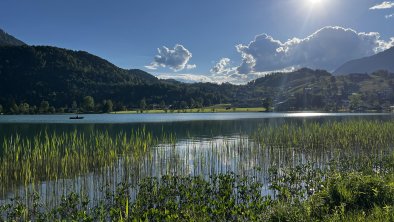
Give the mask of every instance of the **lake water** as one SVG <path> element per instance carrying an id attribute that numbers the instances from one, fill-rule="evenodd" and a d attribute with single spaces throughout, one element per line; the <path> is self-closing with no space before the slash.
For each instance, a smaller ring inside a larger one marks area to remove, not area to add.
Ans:
<path id="1" fill-rule="evenodd" d="M 318 122 L 335 121 L 341 121 L 353 119 L 362 119 L 391 121 L 394 117 L 390 114 L 319 113 L 181 113 L 179 114 L 120 114 L 114 115 L 108 114 L 84 115 L 84 120 L 69 120 L 70 115 L 38 115 L 0 116 L 0 139 L 7 138 L 16 134 L 22 137 L 32 137 L 43 131 L 63 133 L 77 130 L 81 133 L 88 133 L 94 131 L 106 131 L 111 135 L 143 128 L 155 135 L 159 136 L 164 133 L 174 135 L 176 142 L 170 144 L 162 143 L 150 149 L 142 156 L 126 162 L 120 156 L 117 163 L 99 170 L 70 178 L 60 178 L 55 181 L 44 180 L 27 186 L 18 185 L 0 190 L 0 200 L 5 201 L 17 195 L 24 196 L 26 191 L 38 191 L 47 204 L 57 204 L 61 195 L 74 191 L 87 193 L 92 200 L 99 200 L 103 194 L 100 190 L 105 184 L 113 188 L 120 182 L 126 180 L 136 185 L 140 179 L 147 177 L 159 177 L 166 174 L 179 175 L 201 175 L 206 177 L 213 174 L 231 172 L 241 175 L 254 176 L 264 183 L 270 166 L 283 164 L 284 160 L 288 163 L 294 165 L 301 162 L 312 161 L 323 164 L 331 158 L 330 154 L 317 152 L 313 153 L 283 153 L 276 151 L 260 149 L 251 138 L 252 134 L 261 127 L 268 126 L 277 126 L 283 124 L 301 124 L 308 121 Z"/>

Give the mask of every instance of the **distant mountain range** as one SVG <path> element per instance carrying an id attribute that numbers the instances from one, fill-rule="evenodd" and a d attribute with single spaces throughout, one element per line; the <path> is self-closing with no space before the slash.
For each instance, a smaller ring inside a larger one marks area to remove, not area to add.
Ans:
<path id="1" fill-rule="evenodd" d="M 394 47 L 393 47 L 389 49 L 372 56 L 354 60 L 347 62 L 337 69 L 334 73 L 336 75 L 340 75 L 352 73 L 371 73 L 375 71 L 381 70 L 385 70 L 394 73 Z"/>
<path id="2" fill-rule="evenodd" d="M 18 46 L 25 45 L 25 43 L 8 34 L 4 31 L 1 28 L 0 30 L 0 46 Z"/>
<path id="3" fill-rule="evenodd" d="M 333 111 L 350 107 L 349 98 L 356 93 L 360 97 L 359 104 L 352 107 L 361 107 L 365 109 L 382 110 L 394 103 L 394 74 L 385 71 L 381 71 L 370 74 L 352 74 L 335 76 L 323 70 L 313 70 L 305 68 L 289 73 L 278 73 L 270 74 L 244 85 L 238 86 L 230 84 L 197 83 L 191 84 L 183 83 L 173 80 L 161 80 L 146 72 L 136 69 L 128 70 L 122 69 L 103 59 L 83 51 L 77 51 L 47 46 L 29 46 L 7 34 L 3 33 L 1 39 L 7 39 L 7 45 L 0 45 L 0 112 L 11 113 L 21 113 L 19 106 L 26 112 L 26 106 L 30 107 L 27 112 L 32 113 L 38 112 L 38 108 L 43 101 L 47 101 L 56 110 L 66 110 L 76 103 L 81 108 L 84 96 L 91 96 L 95 99 L 96 111 L 100 111 L 105 101 L 109 99 L 113 101 L 115 110 L 141 107 L 142 101 L 150 108 L 154 108 L 158 106 L 169 108 L 204 107 L 215 104 L 224 103 L 240 107 L 262 106 L 268 102 L 279 110 L 322 110 Z M 390 58 L 393 48 L 376 56 L 376 58 Z"/>

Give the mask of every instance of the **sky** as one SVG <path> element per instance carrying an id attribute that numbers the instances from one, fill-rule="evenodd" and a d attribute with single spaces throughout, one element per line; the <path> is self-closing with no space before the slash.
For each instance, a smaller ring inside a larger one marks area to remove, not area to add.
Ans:
<path id="1" fill-rule="evenodd" d="M 122 68 L 131 69 L 141 69 L 161 78 L 172 78 L 184 81 L 230 82 L 236 84 L 242 84 L 273 71 L 289 71 L 303 67 L 333 71 L 347 61 L 375 54 L 394 45 L 394 1 L 370 0 L 169 0 L 118 0 L 114 1 L 102 0 L 1 0 L 0 5 L 0 28 L 30 45 L 47 45 L 76 50 L 82 50 L 99 56 Z"/>

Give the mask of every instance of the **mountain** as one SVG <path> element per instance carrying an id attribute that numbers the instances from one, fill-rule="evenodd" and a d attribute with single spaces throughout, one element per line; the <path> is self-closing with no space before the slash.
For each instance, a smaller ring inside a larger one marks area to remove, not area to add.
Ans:
<path id="1" fill-rule="evenodd" d="M 360 102 L 357 107 L 370 110 L 380 110 L 385 109 L 394 103 L 394 75 L 386 71 L 380 71 L 369 74 L 352 74 L 335 76 L 323 70 L 314 70 L 305 68 L 289 73 L 273 73 L 252 81 L 245 85 L 202 83 L 187 84 L 172 80 L 161 80 L 146 72 L 136 69 L 122 69 L 104 59 L 83 51 L 76 51 L 49 46 L 8 45 L 0 47 L 0 112 L 11 113 L 33 113 L 42 112 L 39 108 L 43 103 L 46 107 L 51 106 L 51 110 L 69 110 L 75 104 L 79 107 L 83 107 L 84 97 L 91 96 L 95 102 L 94 110 L 98 111 L 102 110 L 106 100 L 112 100 L 115 110 L 138 108 L 147 103 L 147 108 L 168 107 L 180 109 L 188 107 L 204 107 L 216 104 L 224 103 L 239 107 L 257 107 L 270 103 L 277 110 L 320 110 L 335 111 L 350 107 L 349 98 L 356 94 Z M 385 58 L 390 57 L 393 48 L 375 56 Z"/>
<path id="2" fill-rule="evenodd" d="M 330 111 L 346 110 L 350 108 L 354 110 L 387 110 L 394 102 L 394 73 L 390 73 L 386 71 L 378 71 L 371 74 L 352 74 L 335 76 L 323 70 L 313 70 L 305 68 L 289 73 L 274 73 L 260 78 L 245 85 L 238 89 L 235 102 L 245 105 L 248 104 L 260 105 L 264 99 L 269 98 L 277 111 L 321 110 Z M 352 98 L 355 96 L 360 99 L 358 104 L 352 104 Z"/>
<path id="3" fill-rule="evenodd" d="M 111 99 L 114 103 L 116 109 L 122 109 L 122 107 L 138 107 L 141 100 L 145 99 L 148 104 L 158 104 L 163 103 L 179 106 L 182 101 L 189 103 L 193 99 L 203 105 L 208 105 L 227 101 L 225 94 L 228 90 L 223 86 L 219 86 L 215 84 L 186 84 L 174 81 L 162 81 L 152 75 L 141 70 L 135 69 L 128 70 L 120 68 L 101 58 L 83 51 L 77 51 L 47 46 L 0 46 L 0 105 L 10 107 L 14 104 L 27 103 L 31 105 L 39 106 L 42 101 L 47 101 L 56 108 L 69 107 L 75 102 L 81 104 L 85 96 L 92 96 L 98 105 L 104 100 Z"/>
<path id="4" fill-rule="evenodd" d="M 348 62 L 344 64 L 340 67 L 333 73 L 336 75 L 354 73 L 371 73 L 378 70 L 386 70 L 390 72 L 394 73 L 394 47 L 391 48 L 372 56 L 354 60 Z"/>
<path id="5" fill-rule="evenodd" d="M 25 43 L 8 34 L 4 31 L 1 28 L 0 30 L 0 46 L 18 46 L 25 45 Z"/>
<path id="6" fill-rule="evenodd" d="M 105 99 L 104 94 L 110 97 L 115 93 L 131 87 L 136 88 L 140 86 L 149 86 L 160 82 L 157 78 L 141 70 L 126 70 L 119 68 L 105 60 L 83 51 L 74 51 L 60 48 L 45 46 L 1 46 L 0 51 L 0 92 L 4 103 L 6 98 L 17 101 L 27 101 L 31 104 L 39 104 L 41 100 L 50 100 L 54 105 L 59 106 L 65 103 L 70 103 L 74 100 L 78 101 L 84 96 L 90 95 L 95 96 L 99 99 Z"/>

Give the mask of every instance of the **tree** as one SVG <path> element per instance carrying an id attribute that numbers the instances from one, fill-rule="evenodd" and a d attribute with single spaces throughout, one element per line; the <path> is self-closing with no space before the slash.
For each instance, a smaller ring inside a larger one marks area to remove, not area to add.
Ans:
<path id="1" fill-rule="evenodd" d="M 185 101 L 181 101 L 180 104 L 180 109 L 186 109 L 188 107 L 186 102 Z"/>
<path id="2" fill-rule="evenodd" d="M 140 108 L 141 110 L 145 110 L 147 105 L 145 98 L 143 98 L 140 102 Z"/>
<path id="3" fill-rule="evenodd" d="M 29 113 L 34 114 L 35 114 L 39 111 L 38 110 L 37 106 L 33 105 L 34 106 L 30 106 L 29 111 Z"/>
<path id="4" fill-rule="evenodd" d="M 270 98 L 265 98 L 264 100 L 263 98 L 262 104 L 265 109 L 265 111 L 270 111 L 271 109 L 272 103 L 272 99 Z"/>
<path id="5" fill-rule="evenodd" d="M 54 106 L 50 106 L 48 110 L 49 113 L 55 113 L 56 111 L 56 110 Z"/>
<path id="6" fill-rule="evenodd" d="M 353 94 L 349 96 L 350 110 L 358 110 L 360 108 L 361 102 L 361 95 L 357 93 L 353 93 Z"/>
<path id="7" fill-rule="evenodd" d="M 160 107 L 161 109 L 165 109 L 166 107 L 164 106 L 166 106 L 164 101 L 162 100 L 160 103 Z"/>
<path id="8" fill-rule="evenodd" d="M 113 111 L 113 104 L 111 100 L 105 100 L 104 103 L 103 111 L 107 113 L 109 113 Z"/>
<path id="9" fill-rule="evenodd" d="M 47 113 L 49 109 L 50 105 L 49 107 L 49 102 L 47 101 L 41 101 L 40 107 L 39 110 L 40 113 Z"/>
<path id="10" fill-rule="evenodd" d="M 30 107 L 28 103 L 21 103 L 19 106 L 19 112 L 23 114 L 29 113 L 29 109 Z"/>
<path id="11" fill-rule="evenodd" d="M 75 101 L 73 101 L 71 106 L 72 112 L 77 112 L 78 108 L 77 102 Z"/>
<path id="12" fill-rule="evenodd" d="M 198 108 L 202 108 L 204 103 L 204 99 L 201 97 L 199 97 L 196 101 L 196 105 Z"/>
<path id="13" fill-rule="evenodd" d="M 195 108 L 196 107 L 196 103 L 194 99 L 192 98 L 190 98 L 190 103 L 189 101 L 190 106 L 188 107 L 192 108 Z"/>
<path id="14" fill-rule="evenodd" d="M 85 96 L 83 99 L 83 107 L 85 111 L 93 111 L 95 106 L 93 97 L 91 96 Z"/>
<path id="15" fill-rule="evenodd" d="M 3 107 L 0 103 L 0 115 L 3 111 Z"/>

